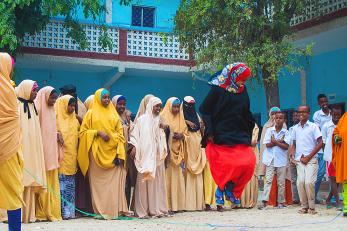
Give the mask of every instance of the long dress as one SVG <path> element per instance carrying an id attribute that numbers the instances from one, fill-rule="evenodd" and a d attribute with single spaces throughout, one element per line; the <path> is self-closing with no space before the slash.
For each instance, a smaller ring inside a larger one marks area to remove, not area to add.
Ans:
<path id="1" fill-rule="evenodd" d="M 132 179 L 128 177 L 128 173 L 133 174 L 131 173 L 133 172 L 129 171 L 129 168 L 133 162 L 134 161 L 127 157 L 126 155 L 125 166 L 122 167 L 124 168 L 122 171 L 124 174 L 121 175 L 122 179 L 120 179 L 121 184 L 121 188 L 125 188 L 126 197 L 126 201 L 128 205 L 130 205 L 132 201 L 132 197 L 133 198 L 131 194 L 132 188 L 135 184 L 136 180 L 136 177 L 133 183 L 126 180 Z M 129 140 L 130 139 L 129 134 L 130 127 L 131 125 L 131 121 L 127 119 L 126 113 L 129 111 L 125 110 L 122 114 L 118 114 L 123 128 L 123 132 L 125 140 L 125 149 L 127 153 Z M 118 99 L 122 97 L 125 101 L 125 97 L 121 95 L 117 95 L 112 98 L 112 102 L 115 108 L 117 106 L 118 100 Z M 133 177 L 133 175 L 130 176 Z"/>
<path id="2" fill-rule="evenodd" d="M 203 171 L 205 167 L 206 163 L 206 157 L 205 150 L 201 148 L 201 125 L 202 121 L 200 121 L 199 117 L 195 109 L 195 102 L 194 97 L 186 96 L 182 105 L 184 117 L 186 121 L 192 122 L 195 126 L 194 129 L 188 126 L 188 134 L 186 142 L 185 157 L 186 170 L 185 174 L 186 186 L 186 210 L 191 211 L 199 210 L 203 210 L 205 206 L 204 197 Z"/>
<path id="3" fill-rule="evenodd" d="M 178 115 L 173 115 L 172 110 L 173 103 L 177 98 L 173 97 L 168 99 L 164 108 L 161 113 L 161 117 L 170 128 L 170 137 L 169 141 L 170 153 L 170 162 L 166 170 L 167 198 L 168 202 L 169 210 L 174 212 L 186 210 L 186 194 L 184 174 L 185 170 L 183 166 L 184 158 L 188 136 L 188 131 L 186 123 L 184 119 L 183 110 L 181 106 Z M 172 134 L 177 133 L 183 134 L 184 138 L 181 140 L 174 139 Z"/>
<path id="4" fill-rule="evenodd" d="M 128 211 L 125 194 L 125 182 L 122 184 L 123 175 L 126 174 L 125 168 L 116 162 L 116 159 L 125 161 L 125 141 L 121 122 L 115 108 L 111 103 L 106 106 L 102 106 L 101 97 L 102 94 L 109 94 L 107 90 L 103 89 L 99 89 L 95 93 L 92 107 L 85 115 L 80 131 L 80 141 L 78 153 L 78 161 L 81 171 L 85 175 L 88 173 L 91 191 L 92 205 L 94 212 L 104 219 L 117 219 L 120 213 L 127 213 Z M 105 132 L 110 138 L 107 143 L 98 135 L 98 131 Z"/>
<path id="5" fill-rule="evenodd" d="M 89 180 L 88 175 L 84 176 L 81 171 L 79 166 L 76 174 L 75 177 L 76 186 L 75 195 L 76 196 L 75 200 L 76 208 L 79 210 L 75 212 L 77 212 L 77 216 L 87 216 L 89 212 L 90 213 L 93 213 L 93 210 L 91 200 L 91 196 Z M 84 118 L 86 112 L 90 109 L 91 109 L 93 103 L 94 95 L 91 95 L 85 100 L 84 105 L 86 110 L 84 114 L 83 115 L 83 111 L 78 110 L 78 114 L 83 118 Z M 82 107 L 80 103 L 79 105 L 79 109 L 84 107 Z"/>
<path id="6" fill-rule="evenodd" d="M 43 221 L 47 220 L 52 221 L 58 221 L 62 219 L 61 214 L 60 189 L 59 184 L 58 171 L 59 165 L 58 160 L 59 154 L 57 141 L 56 114 L 53 106 L 48 106 L 48 100 L 51 94 L 54 89 L 53 87 L 48 86 L 43 88 L 39 91 L 37 96 L 35 100 L 35 105 L 38 111 L 41 128 L 42 136 L 43 148 L 45 160 L 46 173 L 47 183 L 47 192 L 41 192 L 38 197 L 36 203 L 36 216 L 38 220 Z"/>
<path id="7" fill-rule="evenodd" d="M 167 215 L 168 213 L 166 194 L 165 169 L 164 162 L 168 152 L 166 142 L 165 134 L 162 129 L 159 128 L 160 116 L 154 116 L 152 112 L 154 106 L 162 102 L 160 99 L 153 96 L 149 101 L 144 114 L 138 117 L 130 136 L 130 143 L 136 148 L 135 165 L 138 171 L 137 179 L 135 189 L 135 200 L 134 213 L 140 218 L 152 216 L 158 217 Z"/>
<path id="8" fill-rule="evenodd" d="M 39 118 L 33 101 L 30 101 L 30 95 L 35 82 L 31 80 L 24 80 L 17 86 L 17 95 L 19 100 L 20 120 L 22 135 L 22 143 L 24 162 L 24 172 L 23 177 L 24 191 L 23 198 L 25 202 L 25 207 L 23 208 L 22 219 L 23 223 L 36 222 L 35 208 L 37 194 L 48 189 L 46 189 L 47 183 L 42 138 Z"/>
<path id="9" fill-rule="evenodd" d="M 233 186 L 232 192 L 235 198 L 240 198 L 243 190 L 245 186 L 254 174 L 255 163 L 256 159 L 251 146 L 251 137 L 254 126 L 254 122 L 250 110 L 249 96 L 245 87 L 242 93 L 234 94 L 218 86 L 213 86 L 200 107 L 202 118 L 206 127 L 204 136 L 201 143 L 206 147 L 206 155 L 208 159 L 212 175 L 220 190 L 224 190 L 227 183 L 231 182 Z M 212 136 L 213 142 L 208 138 Z"/>
<path id="10" fill-rule="evenodd" d="M 22 178 L 23 160 L 22 153 L 20 149 L 20 115 L 18 108 L 17 98 L 10 79 L 10 75 L 12 68 L 12 62 L 9 54 L 0 52 L 0 128 L 0 187 L 0 209 L 4 212 L 2 209 L 9 210 L 15 210 L 20 209 L 24 204 L 23 197 L 23 187 Z M 1 218 L 6 219 L 5 213 Z"/>
<path id="11" fill-rule="evenodd" d="M 241 207 L 244 208 L 252 208 L 256 206 L 257 205 L 258 195 L 258 171 L 257 164 L 255 168 L 254 174 L 251 179 L 247 184 L 244 189 L 242 195 L 240 199 L 241 201 Z M 252 139 L 252 143 L 257 143 L 259 131 L 259 127 L 255 124 L 255 126 L 253 130 Z M 256 156 L 256 163 L 258 163 L 259 156 L 259 152 L 257 144 L 253 149 L 254 153 Z"/>
<path id="12" fill-rule="evenodd" d="M 69 102 L 73 97 L 69 95 L 64 95 L 57 100 L 56 105 L 57 128 L 58 132 L 62 135 L 64 142 L 63 146 L 60 146 L 59 149 L 60 154 L 64 157 L 62 162 L 60 163 L 59 174 L 60 189 L 62 198 L 61 203 L 62 211 L 62 215 L 63 219 L 68 219 L 75 218 L 75 200 L 76 196 L 75 191 L 75 175 L 77 171 L 77 162 L 78 140 L 79 130 L 80 126 L 75 113 L 76 112 L 68 113 L 68 106 Z"/>
<path id="13" fill-rule="evenodd" d="M 343 212 L 345 217 L 347 214 L 347 158 L 347 113 L 344 113 L 344 114 L 340 119 L 333 133 L 333 142 L 332 162 L 335 168 L 336 172 L 336 182 L 342 184 L 343 204 Z M 336 143 L 335 140 L 337 141 L 340 140 L 340 143 Z"/>

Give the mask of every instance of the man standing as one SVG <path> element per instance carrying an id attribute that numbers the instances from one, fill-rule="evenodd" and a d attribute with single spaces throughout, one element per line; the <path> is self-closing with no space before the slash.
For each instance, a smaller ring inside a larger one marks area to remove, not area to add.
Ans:
<path id="1" fill-rule="evenodd" d="M 332 119 L 328 103 L 328 99 L 326 95 L 324 94 L 319 94 L 317 98 L 318 102 L 318 104 L 321 109 L 315 112 L 313 116 L 313 121 L 319 128 L 321 131 L 324 125 L 324 124 L 328 122 Z M 316 203 L 320 204 L 320 202 L 317 198 L 318 193 L 321 183 L 326 171 L 326 164 L 324 159 L 323 158 L 323 149 L 320 149 L 318 153 L 318 169 L 317 180 L 315 186 L 315 193 Z"/>
<path id="2" fill-rule="evenodd" d="M 291 162 L 296 164 L 298 177 L 297 180 L 297 186 L 301 204 L 303 208 L 299 210 L 299 213 L 303 214 L 307 213 L 312 214 L 316 214 L 315 207 L 315 195 L 314 186 L 317 179 L 318 164 L 317 155 L 316 155 L 323 145 L 322 139 L 322 135 L 317 125 L 309 121 L 308 120 L 310 113 L 310 108 L 307 106 L 299 106 L 298 111 L 300 118 L 300 123 L 295 126 L 292 136 L 293 142 L 292 148 L 290 154 L 290 158 Z"/>

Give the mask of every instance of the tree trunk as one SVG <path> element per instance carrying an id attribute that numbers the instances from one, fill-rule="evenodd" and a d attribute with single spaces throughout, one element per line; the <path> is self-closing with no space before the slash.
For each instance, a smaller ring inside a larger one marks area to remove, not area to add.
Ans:
<path id="1" fill-rule="evenodd" d="M 270 73 L 266 70 L 264 68 L 262 74 L 265 91 L 266 99 L 266 107 L 268 112 L 271 108 L 275 106 L 280 107 L 279 90 L 278 83 L 278 79 L 272 79 Z"/>

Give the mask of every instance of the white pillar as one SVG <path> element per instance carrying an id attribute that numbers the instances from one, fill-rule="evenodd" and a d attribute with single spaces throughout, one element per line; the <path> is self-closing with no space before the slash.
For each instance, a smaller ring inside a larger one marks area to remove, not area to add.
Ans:
<path id="1" fill-rule="evenodd" d="M 106 0 L 106 23 L 112 23 L 112 0 Z"/>

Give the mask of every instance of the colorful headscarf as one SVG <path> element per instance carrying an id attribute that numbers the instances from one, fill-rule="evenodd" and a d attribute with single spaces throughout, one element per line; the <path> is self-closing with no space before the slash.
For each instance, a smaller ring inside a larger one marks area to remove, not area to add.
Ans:
<path id="1" fill-rule="evenodd" d="M 112 98 L 115 99 L 116 99 L 116 103 L 120 102 L 122 100 L 126 101 L 126 97 L 122 95 L 117 95 Z"/>
<path id="2" fill-rule="evenodd" d="M 172 101 L 172 106 L 175 105 L 180 105 L 181 103 L 181 102 L 177 97 L 176 99 Z"/>
<path id="3" fill-rule="evenodd" d="M 195 108 L 195 102 L 194 98 L 190 96 L 186 96 L 184 99 L 183 104 L 183 111 L 185 120 L 187 120 L 195 124 L 195 128 L 193 129 L 189 126 L 188 125 L 188 130 L 192 132 L 196 132 L 200 130 L 200 123 L 198 115 Z"/>
<path id="4" fill-rule="evenodd" d="M 236 83 L 240 81 L 244 81 L 248 80 L 251 76 L 251 72 L 249 68 L 243 63 L 237 62 L 238 63 L 229 64 L 225 66 L 222 70 L 214 74 L 209 82 L 210 85 L 213 85 L 218 86 L 232 93 L 239 93 L 243 92 L 244 88 L 242 85 L 242 87 L 238 87 Z"/>
<path id="5" fill-rule="evenodd" d="M 102 89 L 100 96 L 100 100 L 102 100 L 102 98 L 106 95 L 110 95 L 110 92 L 106 89 Z"/>

